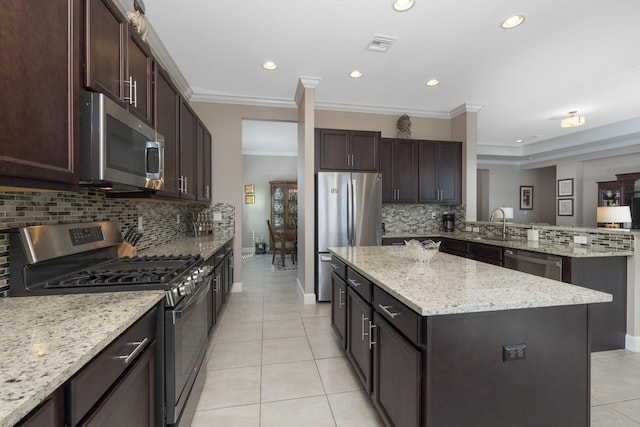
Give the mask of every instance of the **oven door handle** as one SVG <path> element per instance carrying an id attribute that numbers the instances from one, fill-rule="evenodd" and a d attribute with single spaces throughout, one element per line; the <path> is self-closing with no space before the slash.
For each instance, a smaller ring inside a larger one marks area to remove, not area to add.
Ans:
<path id="1" fill-rule="evenodd" d="M 179 319 L 183 317 L 183 312 L 189 309 L 190 306 L 198 302 L 202 299 L 206 297 L 210 286 L 210 282 L 208 279 L 205 286 L 199 288 L 197 292 L 191 295 L 186 301 L 182 302 L 173 310 L 173 315 L 174 323 L 175 325 L 175 319 Z"/>

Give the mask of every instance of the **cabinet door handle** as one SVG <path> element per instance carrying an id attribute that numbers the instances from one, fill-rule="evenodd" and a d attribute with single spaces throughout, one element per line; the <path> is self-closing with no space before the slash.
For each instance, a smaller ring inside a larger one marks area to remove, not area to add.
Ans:
<path id="1" fill-rule="evenodd" d="M 185 177 L 183 177 L 184 187 L 184 193 L 187 193 L 188 191 L 188 179 L 185 175 Z"/>
<path id="2" fill-rule="evenodd" d="M 354 279 L 348 279 L 348 282 L 352 284 L 354 287 L 358 287 L 359 286 L 363 284 L 358 282 Z"/>
<path id="3" fill-rule="evenodd" d="M 343 300 L 344 290 L 340 288 L 339 291 L 339 308 L 341 308 L 345 305 L 344 304 Z"/>
<path id="4" fill-rule="evenodd" d="M 400 313 L 395 313 L 388 310 L 393 306 L 388 305 L 386 306 L 379 304 L 379 308 L 383 311 L 383 313 L 387 315 L 392 319 L 394 319 Z"/>
<path id="5" fill-rule="evenodd" d="M 377 343 L 371 339 L 373 339 L 372 329 L 377 327 L 377 325 L 373 324 L 370 320 L 369 323 L 369 334 L 368 332 L 369 338 L 369 346 L 368 344 L 369 350 L 371 350 L 373 345 Z"/>
<path id="6" fill-rule="evenodd" d="M 127 364 L 139 354 L 144 348 L 149 340 L 146 336 L 142 341 L 134 342 L 130 344 L 132 345 L 136 345 L 136 347 L 129 355 L 125 356 L 118 356 L 115 358 L 119 359 L 123 359 L 124 364 Z"/>
<path id="7" fill-rule="evenodd" d="M 364 341 L 366 336 L 370 335 L 369 334 L 368 332 L 365 332 L 365 322 L 369 320 L 364 314 L 362 314 L 361 327 L 361 340 Z"/>

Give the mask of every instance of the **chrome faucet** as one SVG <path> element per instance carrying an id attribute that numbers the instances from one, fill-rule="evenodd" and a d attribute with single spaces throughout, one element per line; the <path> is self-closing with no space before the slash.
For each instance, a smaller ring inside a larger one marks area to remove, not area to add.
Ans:
<path id="1" fill-rule="evenodd" d="M 506 239 L 506 215 L 503 209 L 501 208 L 495 208 L 491 211 L 489 222 L 493 222 L 495 215 L 496 211 L 500 211 L 502 214 L 502 220 L 503 224 L 502 237 L 504 239 Z"/>

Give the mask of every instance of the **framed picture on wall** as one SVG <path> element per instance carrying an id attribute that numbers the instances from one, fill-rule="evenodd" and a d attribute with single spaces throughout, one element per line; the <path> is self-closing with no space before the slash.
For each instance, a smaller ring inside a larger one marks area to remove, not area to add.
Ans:
<path id="1" fill-rule="evenodd" d="M 558 197 L 562 197 L 573 196 L 573 180 L 572 178 L 570 179 L 562 179 L 557 181 L 558 183 Z"/>
<path id="2" fill-rule="evenodd" d="M 558 216 L 573 216 L 573 199 L 558 199 L 558 206 L 557 208 L 558 212 Z"/>
<path id="3" fill-rule="evenodd" d="M 246 195 L 245 196 L 245 204 L 254 204 L 255 202 L 255 195 L 252 194 L 248 195 L 250 194 Z"/>
<path id="4" fill-rule="evenodd" d="M 255 192 L 254 185 L 244 185 L 244 194 L 254 194 Z"/>
<path id="5" fill-rule="evenodd" d="M 520 186 L 520 210 L 533 210 L 533 186 Z"/>

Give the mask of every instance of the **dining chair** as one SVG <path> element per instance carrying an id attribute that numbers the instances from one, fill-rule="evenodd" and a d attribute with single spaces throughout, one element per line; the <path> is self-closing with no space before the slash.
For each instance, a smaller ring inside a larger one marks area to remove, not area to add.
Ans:
<path id="1" fill-rule="evenodd" d="M 292 263 L 296 263 L 297 259 L 297 242 L 294 240 L 287 239 L 286 236 L 279 236 L 278 233 L 274 233 L 269 220 L 267 220 L 270 238 L 270 248 L 273 254 L 272 257 L 272 265 L 275 261 L 276 252 L 279 252 L 280 254 L 282 265 L 284 268 L 286 254 L 289 253 L 291 254 Z"/>

